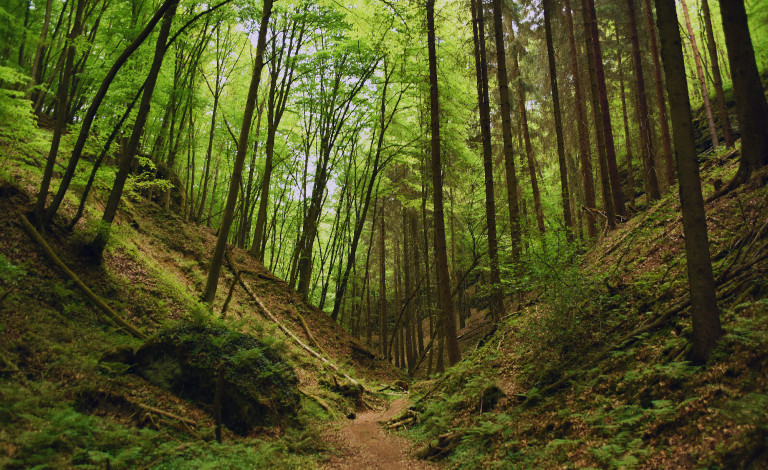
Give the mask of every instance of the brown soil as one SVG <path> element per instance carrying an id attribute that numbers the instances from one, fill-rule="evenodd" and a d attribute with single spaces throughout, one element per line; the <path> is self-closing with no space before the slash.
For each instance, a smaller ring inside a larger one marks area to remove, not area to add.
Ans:
<path id="1" fill-rule="evenodd" d="M 410 442 L 406 439 L 386 431 L 382 428 L 381 424 L 393 418 L 405 410 L 408 404 L 407 399 L 403 398 L 393 402 L 387 410 L 381 411 L 369 411 L 359 414 L 356 419 L 346 421 L 341 428 L 329 431 L 323 436 L 326 440 L 339 450 L 339 454 L 335 456 L 322 467 L 326 469 L 372 469 L 391 470 L 412 469 L 416 470 L 440 468 L 436 465 L 416 458 L 411 455 Z"/>

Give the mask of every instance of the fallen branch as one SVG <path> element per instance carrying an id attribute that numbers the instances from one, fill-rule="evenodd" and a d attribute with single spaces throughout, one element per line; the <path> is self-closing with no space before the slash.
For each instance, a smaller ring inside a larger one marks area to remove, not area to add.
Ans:
<path id="1" fill-rule="evenodd" d="M 2 294 L 0 294 L 0 303 L 2 303 L 5 299 L 5 298 L 17 287 L 13 285 L 11 286 L 2 292 Z"/>
<path id="2" fill-rule="evenodd" d="M 140 403 L 135 404 L 143 410 L 149 412 L 170 418 L 184 423 L 191 426 L 196 426 L 197 424 L 194 420 L 188 419 L 154 407 Z"/>
<path id="3" fill-rule="evenodd" d="M 312 399 L 328 412 L 331 417 L 334 418 L 336 417 L 336 414 L 332 408 L 323 399 L 318 396 L 305 391 L 300 388 L 297 388 L 299 392 L 308 398 Z"/>
<path id="4" fill-rule="evenodd" d="M 61 260 L 24 215 L 20 215 L 21 222 L 23 227 L 30 237 L 38 243 L 44 252 L 59 269 L 71 279 L 92 303 L 96 306 L 109 318 L 137 338 L 143 340 L 147 340 L 147 335 L 142 332 L 121 317 L 89 288 L 83 282 L 76 274 L 67 267 L 65 263 Z"/>
<path id="5" fill-rule="evenodd" d="M 277 318 L 250 289 L 241 279 L 240 284 L 248 295 L 257 305 L 265 317 L 276 324 L 279 328 L 303 349 L 315 357 L 341 375 L 355 385 L 362 386 L 355 380 L 346 374 L 335 364 L 317 352 L 305 343 L 300 338 L 284 325 Z"/>

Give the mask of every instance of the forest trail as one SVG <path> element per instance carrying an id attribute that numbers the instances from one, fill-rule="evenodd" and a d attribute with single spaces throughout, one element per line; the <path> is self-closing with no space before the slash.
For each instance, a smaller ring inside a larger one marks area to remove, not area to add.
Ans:
<path id="1" fill-rule="evenodd" d="M 369 469 L 392 470 L 408 469 L 415 470 L 435 469 L 440 467 L 423 460 L 419 460 L 409 454 L 410 443 L 407 439 L 385 431 L 380 424 L 393 418 L 407 408 L 408 402 L 406 398 L 402 398 L 393 402 L 387 410 L 381 411 L 367 411 L 359 414 L 356 419 L 347 421 L 340 429 L 329 430 L 324 436 L 327 441 L 339 449 L 340 453 L 336 455 L 321 468 L 330 470 L 345 469 Z"/>

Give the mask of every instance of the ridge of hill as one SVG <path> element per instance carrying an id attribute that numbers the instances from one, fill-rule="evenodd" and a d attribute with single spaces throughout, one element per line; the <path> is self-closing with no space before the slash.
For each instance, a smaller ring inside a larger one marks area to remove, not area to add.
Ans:
<path id="1" fill-rule="evenodd" d="M 412 419 L 395 418 L 392 423 L 404 423 L 405 435 L 420 443 L 422 456 L 465 468 L 764 468 L 768 463 L 768 187 L 768 173 L 763 172 L 741 188 L 708 202 L 706 208 L 718 300 L 725 334 L 708 364 L 697 366 L 686 360 L 692 333 L 681 217 L 676 186 L 660 201 L 611 232 L 583 255 L 559 246 L 539 258 L 528 281 L 532 287 L 518 313 L 508 318 L 443 376 L 419 383 L 414 389 L 414 405 L 410 411 Z M 702 176 L 705 198 L 736 172 L 738 149 L 703 157 Z"/>

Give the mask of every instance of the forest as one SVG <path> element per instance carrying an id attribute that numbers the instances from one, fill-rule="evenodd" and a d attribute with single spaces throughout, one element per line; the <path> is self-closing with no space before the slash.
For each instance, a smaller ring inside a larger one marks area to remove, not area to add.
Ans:
<path id="1" fill-rule="evenodd" d="M 349 468 L 766 468 L 768 459 L 768 0 L 295 0 L 0 0 L 0 468 Z"/>

